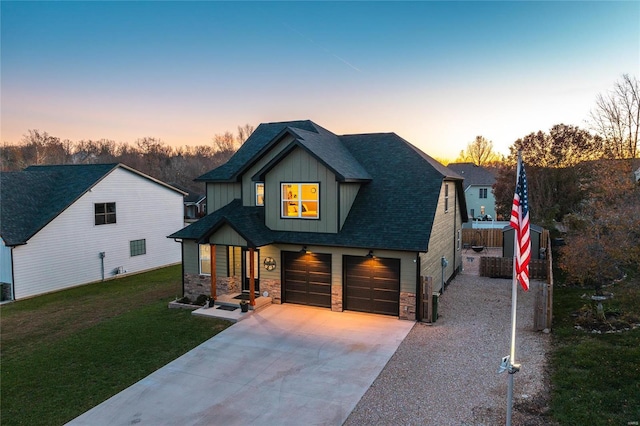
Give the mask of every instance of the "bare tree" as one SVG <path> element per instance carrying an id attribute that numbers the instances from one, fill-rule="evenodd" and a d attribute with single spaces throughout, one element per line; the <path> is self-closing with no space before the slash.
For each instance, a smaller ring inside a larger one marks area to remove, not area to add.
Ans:
<path id="1" fill-rule="evenodd" d="M 237 131 L 238 129 L 238 134 L 237 138 L 238 138 L 239 145 L 242 145 L 249 137 L 253 132 L 254 131 L 254 127 L 248 123 L 243 126 L 238 126 Z"/>
<path id="2" fill-rule="evenodd" d="M 596 106 L 591 112 L 591 123 L 594 130 L 603 137 L 607 144 L 607 154 L 614 158 L 635 158 L 638 154 L 638 140 L 640 128 L 640 86 L 637 78 L 624 73 L 621 80 L 614 82 L 614 89 L 605 94 L 599 94 L 596 99 Z"/>
<path id="3" fill-rule="evenodd" d="M 493 142 L 488 140 L 482 136 L 476 136 L 475 140 L 467 145 L 466 150 L 461 151 L 459 156 L 456 162 L 470 162 L 478 166 L 483 166 L 500 161 L 500 156 L 493 151 Z"/>

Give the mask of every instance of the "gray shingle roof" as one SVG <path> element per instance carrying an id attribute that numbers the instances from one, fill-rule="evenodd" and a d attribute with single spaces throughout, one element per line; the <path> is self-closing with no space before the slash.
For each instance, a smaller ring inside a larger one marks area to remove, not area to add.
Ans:
<path id="1" fill-rule="evenodd" d="M 310 121 L 305 121 L 296 121 L 261 124 L 227 163 L 197 178 L 196 181 L 221 182 L 237 181 L 245 170 L 249 168 L 261 154 L 278 142 L 282 135 L 291 134 L 295 140 L 292 144 L 292 148 L 299 145 L 336 174 L 339 181 L 362 181 L 371 179 L 369 175 L 340 142 L 336 135 Z M 256 175 L 263 175 L 283 157 L 279 156 Z"/>
<path id="2" fill-rule="evenodd" d="M 495 183 L 496 179 L 493 173 L 485 168 L 476 165 L 472 163 L 452 163 L 446 166 L 454 171 L 464 179 L 464 187 L 466 188 L 472 185 L 491 186 Z"/>
<path id="3" fill-rule="evenodd" d="M 182 192 L 170 186 L 121 164 L 115 163 L 108 164 L 72 165 L 53 165 L 31 166 L 19 172 L 6 172 L 0 173 L 0 235 L 7 246 L 26 244 L 28 240 L 116 168 L 121 167 L 133 172 L 178 192 Z"/>
<path id="4" fill-rule="evenodd" d="M 451 180 L 462 194 L 462 179 L 456 174 L 393 133 L 380 133 L 338 136 L 338 140 L 371 179 L 368 183 L 363 183 L 341 231 L 336 234 L 280 231 L 272 231 L 264 225 L 264 207 L 245 207 L 237 200 L 191 225 L 171 235 L 170 237 L 206 241 L 213 232 L 225 224 L 229 224 L 252 245 L 257 247 L 273 243 L 284 243 L 417 251 L 427 251 L 441 187 L 443 180 Z M 457 207 L 466 222 L 466 204 L 462 196 Z"/>
<path id="5" fill-rule="evenodd" d="M 90 165 L 56 166 L 31 166 L 20 172 L 10 172 L 0 173 L 1 208 L 0 234 L 6 245 L 10 246 L 24 244 L 41 229 L 69 206 L 118 165 L 116 164 L 96 164 Z"/>

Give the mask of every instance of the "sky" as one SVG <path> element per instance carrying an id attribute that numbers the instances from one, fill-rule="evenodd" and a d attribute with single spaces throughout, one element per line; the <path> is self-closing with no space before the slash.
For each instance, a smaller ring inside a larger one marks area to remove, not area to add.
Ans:
<path id="1" fill-rule="evenodd" d="M 337 134 L 395 132 L 433 157 L 453 160 L 479 134 L 492 141 L 497 152 L 505 154 L 516 139 L 560 123 L 585 127 L 598 93 L 606 93 L 624 73 L 640 77 L 640 2 L 453 2 L 80 2 L 18 2 L 0 1 L 0 118 L 2 142 L 17 143 L 32 128 L 72 141 L 106 139 L 132 143 L 142 137 L 155 137 L 172 146 L 211 144 L 213 136 L 246 124 L 309 119 Z"/>

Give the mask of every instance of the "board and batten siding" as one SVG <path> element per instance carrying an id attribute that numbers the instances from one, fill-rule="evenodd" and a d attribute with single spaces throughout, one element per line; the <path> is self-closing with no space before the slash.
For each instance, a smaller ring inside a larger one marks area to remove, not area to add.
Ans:
<path id="1" fill-rule="evenodd" d="M 0 283 L 5 283 L 12 284 L 13 282 L 12 269 L 11 248 L 6 246 L 2 238 L 0 238 Z"/>
<path id="2" fill-rule="evenodd" d="M 265 180 L 266 226 L 273 230 L 303 232 L 337 233 L 338 229 L 337 182 L 333 173 L 309 154 L 300 148 L 296 148 L 268 173 Z M 320 183 L 319 190 L 319 205 L 320 219 L 281 218 L 281 205 L 280 183 L 315 183 Z"/>
<path id="3" fill-rule="evenodd" d="M 210 244 L 219 244 L 229 246 L 239 246 L 246 247 L 248 242 L 244 239 L 234 230 L 228 225 L 224 225 L 212 235 L 209 239 Z"/>
<path id="4" fill-rule="evenodd" d="M 207 183 L 206 187 L 207 197 L 207 215 L 225 206 L 235 199 L 240 199 L 242 195 L 241 192 L 241 183 Z"/>
<path id="5" fill-rule="evenodd" d="M 341 230 L 357 195 L 360 188 L 360 183 L 339 183 L 340 199 L 340 223 L 339 225 Z"/>
<path id="6" fill-rule="evenodd" d="M 446 282 L 453 275 L 454 271 L 462 265 L 461 251 L 458 248 L 456 243 L 457 233 L 461 228 L 462 224 L 462 218 L 457 197 L 458 197 L 455 182 L 451 181 L 444 181 L 441 187 L 437 209 L 435 215 L 427 253 L 421 253 L 421 276 L 432 276 L 434 285 L 433 286 L 434 291 L 440 291 L 442 282 L 442 272 L 441 259 L 444 255 L 448 262 L 448 266 L 445 269 L 444 277 Z M 449 209 L 445 213 L 445 184 L 449 184 Z"/>
<path id="7" fill-rule="evenodd" d="M 255 188 L 255 181 L 252 180 L 253 176 L 257 173 L 284 149 L 291 144 L 294 139 L 291 135 L 285 135 L 282 140 L 277 143 L 243 174 L 242 179 L 243 206 L 255 206 L 255 199 L 256 195 Z M 265 193 L 265 206 L 267 203 L 267 198 Z"/>
<path id="8" fill-rule="evenodd" d="M 183 240 L 183 251 L 184 255 L 183 262 L 184 272 L 192 274 L 200 274 L 199 244 L 193 240 Z M 216 245 L 216 268 L 218 276 L 227 276 L 228 262 L 227 258 L 228 256 L 227 246 L 221 245 Z M 203 275 L 209 275 L 208 273 Z"/>
<path id="9" fill-rule="evenodd" d="M 179 193 L 122 168 L 117 168 L 36 234 L 24 245 L 15 247 L 13 251 L 15 290 L 15 299 L 31 296 L 102 280 L 100 252 L 105 252 L 104 265 L 104 279 L 114 278 L 114 269 L 121 267 L 129 273 L 138 272 L 177 263 L 181 260 L 180 244 L 165 237 L 183 227 L 183 196 Z M 96 226 L 94 222 L 94 203 L 116 202 L 116 223 Z M 146 239 L 146 255 L 130 256 L 130 240 Z"/>

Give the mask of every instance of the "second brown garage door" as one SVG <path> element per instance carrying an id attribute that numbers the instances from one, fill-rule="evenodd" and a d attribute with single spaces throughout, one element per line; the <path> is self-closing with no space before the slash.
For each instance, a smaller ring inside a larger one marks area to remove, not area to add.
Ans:
<path id="1" fill-rule="evenodd" d="M 400 271 L 400 259 L 375 258 L 371 259 L 366 257 L 344 256 L 344 299 L 345 309 L 349 310 L 397 316 L 399 315 Z"/>
<path id="2" fill-rule="evenodd" d="M 283 302 L 309 305 L 323 307 L 331 307 L 331 254 L 283 252 Z"/>

